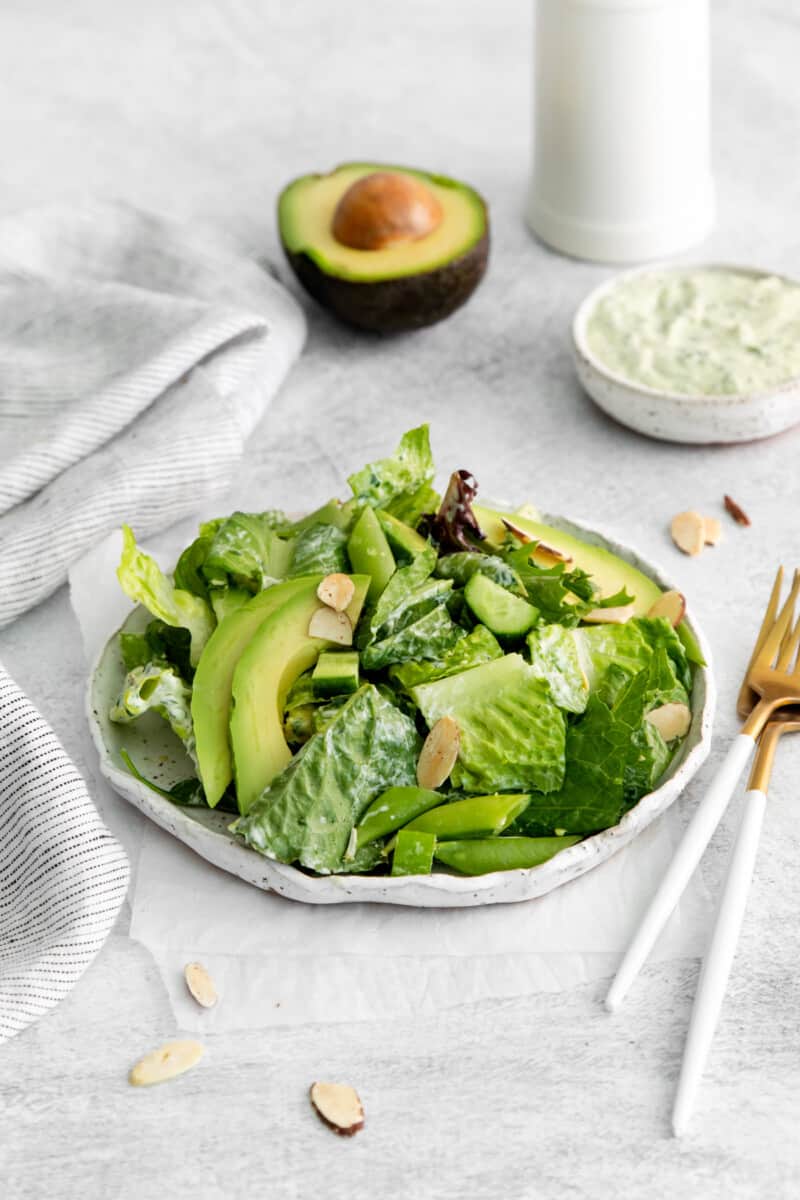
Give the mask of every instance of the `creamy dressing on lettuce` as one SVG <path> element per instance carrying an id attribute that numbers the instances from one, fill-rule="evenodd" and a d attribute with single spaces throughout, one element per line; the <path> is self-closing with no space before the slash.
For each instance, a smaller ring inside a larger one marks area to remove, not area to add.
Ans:
<path id="1" fill-rule="evenodd" d="M 770 275 L 754 275 L 723 269 L 650 271 L 620 281 L 594 308 L 587 325 L 588 346 L 599 362 L 632 382 L 660 390 L 688 394 L 729 394 L 763 391 L 800 375 L 800 286 Z"/>

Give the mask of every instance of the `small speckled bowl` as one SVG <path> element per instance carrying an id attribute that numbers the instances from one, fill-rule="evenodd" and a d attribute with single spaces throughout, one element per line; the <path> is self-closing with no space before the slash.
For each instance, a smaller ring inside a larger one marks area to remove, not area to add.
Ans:
<path id="1" fill-rule="evenodd" d="M 590 317 L 597 304 L 623 281 L 634 276 L 654 272 L 705 270 L 723 270 L 763 278 L 776 273 L 730 264 L 653 264 L 614 277 L 592 291 L 577 309 L 572 326 L 572 348 L 578 376 L 584 388 L 597 405 L 617 421 L 645 435 L 662 440 L 698 444 L 745 442 L 775 435 L 800 422 L 800 376 L 759 392 L 724 394 L 688 394 L 663 391 L 633 382 L 612 371 L 593 354 L 588 345 L 587 330 Z M 788 276 L 778 276 L 787 282 L 798 284 Z"/>

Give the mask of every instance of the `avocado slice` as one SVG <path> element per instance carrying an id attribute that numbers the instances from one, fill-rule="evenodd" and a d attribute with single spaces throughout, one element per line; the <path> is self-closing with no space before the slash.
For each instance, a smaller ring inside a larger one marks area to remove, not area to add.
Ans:
<path id="1" fill-rule="evenodd" d="M 474 189 L 453 179 L 411 168 L 371 163 L 344 163 L 328 174 L 308 174 L 291 182 L 281 193 L 278 202 L 278 228 L 284 251 L 299 281 L 317 301 L 347 323 L 380 333 L 400 332 L 427 326 L 447 317 L 468 299 L 485 273 L 489 247 L 489 225 L 486 204 Z"/>
<path id="2" fill-rule="evenodd" d="M 474 504 L 475 516 L 488 542 L 496 546 L 501 544 L 508 534 L 502 520 L 504 516 L 532 538 L 562 552 L 572 560 L 568 567 L 574 566 L 590 574 L 600 590 L 601 597 L 615 595 L 622 587 L 635 599 L 634 616 L 645 616 L 662 593 L 658 585 L 636 568 L 604 548 L 592 545 L 565 532 L 519 514 L 505 514 Z"/>
<path id="3" fill-rule="evenodd" d="M 300 675 L 314 665 L 320 653 L 332 644 L 328 639 L 309 637 L 308 628 L 312 617 L 320 606 L 316 593 L 322 577 L 308 577 L 297 582 L 306 585 L 263 621 L 241 654 L 233 674 L 230 734 L 239 811 L 245 813 L 275 776 L 288 764 L 292 756 L 283 731 L 283 704 L 289 688 Z M 354 596 L 346 611 L 353 625 L 357 623 L 369 586 L 369 576 L 353 575 Z"/>
<path id="4" fill-rule="evenodd" d="M 290 599 L 308 588 L 308 579 L 299 578 L 270 587 L 221 619 L 205 646 L 198 663 L 193 683 L 191 710 L 195 734 L 199 774 L 209 806 L 215 808 L 234 775 L 229 742 L 229 726 L 233 675 L 241 654 L 262 623 Z"/>

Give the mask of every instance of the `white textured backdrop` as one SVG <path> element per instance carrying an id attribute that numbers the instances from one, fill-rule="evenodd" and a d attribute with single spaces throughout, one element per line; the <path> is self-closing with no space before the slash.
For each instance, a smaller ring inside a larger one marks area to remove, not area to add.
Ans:
<path id="1" fill-rule="evenodd" d="M 732 732 L 736 683 L 775 562 L 800 560 L 797 469 L 800 433 L 737 448 L 694 449 L 650 443 L 611 424 L 580 393 L 570 369 L 566 340 L 569 315 L 588 288 L 608 271 L 555 257 L 528 237 L 521 222 L 528 144 L 530 5 L 519 0 L 384 3 L 256 0 L 139 0 L 138 4 L 7 0 L 0 10 L 0 210 L 94 193 L 119 196 L 175 217 L 216 221 L 251 251 L 279 264 L 273 214 L 276 191 L 289 177 L 352 157 L 404 161 L 463 176 L 484 191 L 491 205 L 495 240 L 488 278 L 468 307 L 439 328 L 390 342 L 357 337 L 313 311 L 307 353 L 253 441 L 232 501 L 249 506 L 321 501 L 339 487 L 344 466 L 383 449 L 402 428 L 429 418 L 441 467 L 469 466 L 488 493 L 527 496 L 616 527 L 681 580 L 712 639 L 720 681 L 719 735 Z M 681 1146 L 667 1138 L 667 1118 L 698 964 L 691 960 L 649 967 L 619 1018 L 602 1013 L 597 985 L 532 1000 L 486 1003 L 423 1019 L 213 1036 L 203 1065 L 179 1082 L 145 1094 L 127 1088 L 125 1073 L 137 1055 L 175 1033 L 168 1001 L 149 955 L 127 937 L 124 922 L 68 1001 L 2 1050 L 0 1170 L 5 1195 L 22 1198 L 310 1196 L 483 1197 L 786 1198 L 798 1194 L 800 1095 L 800 932 L 796 883 L 800 862 L 797 805 L 800 745 L 788 745 L 778 766 L 747 922 L 693 1131 Z M 800 72 L 800 20 L 794 0 L 745 5 L 715 2 L 715 158 L 720 198 L 718 229 L 702 255 L 800 272 Z M 86 772 L 94 769 L 81 716 L 83 669 L 77 631 L 62 593 L 0 634 L 0 655 Z M 713 513 L 728 490 L 754 518 L 748 532 L 726 524 L 726 543 L 693 562 L 676 556 L 665 527 L 672 513 L 692 505 Z M 356 1083 L 367 1107 L 367 1129 L 351 1143 L 341 1143 L 308 1116 L 305 1088 L 318 1075 Z M 111 828 L 133 849 L 141 828 L 115 800 L 103 809 Z M 719 880 L 734 823 L 730 817 L 710 853 L 707 878 Z"/>

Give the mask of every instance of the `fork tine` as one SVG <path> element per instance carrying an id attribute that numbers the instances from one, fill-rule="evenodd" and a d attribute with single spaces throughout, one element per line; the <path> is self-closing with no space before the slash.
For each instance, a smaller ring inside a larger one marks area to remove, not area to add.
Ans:
<path id="1" fill-rule="evenodd" d="M 761 648 L 773 625 L 778 608 L 784 573 L 784 569 L 781 565 L 777 571 L 766 611 L 760 628 L 757 635 L 752 653 L 746 669 L 737 700 L 737 710 L 742 717 L 746 716 L 751 710 L 757 698 L 747 681 L 759 655 Z"/>
<path id="2" fill-rule="evenodd" d="M 775 668 L 781 672 L 787 672 L 794 661 L 800 636 L 800 618 L 799 620 L 788 627 L 782 639 Z M 793 583 L 796 583 L 800 571 L 795 571 Z"/>
<path id="3" fill-rule="evenodd" d="M 778 651 L 785 634 L 793 622 L 794 608 L 798 593 L 800 589 L 800 572 L 795 571 L 792 586 L 786 601 L 767 636 L 764 640 L 755 658 L 755 664 L 761 667 L 769 667 Z"/>

